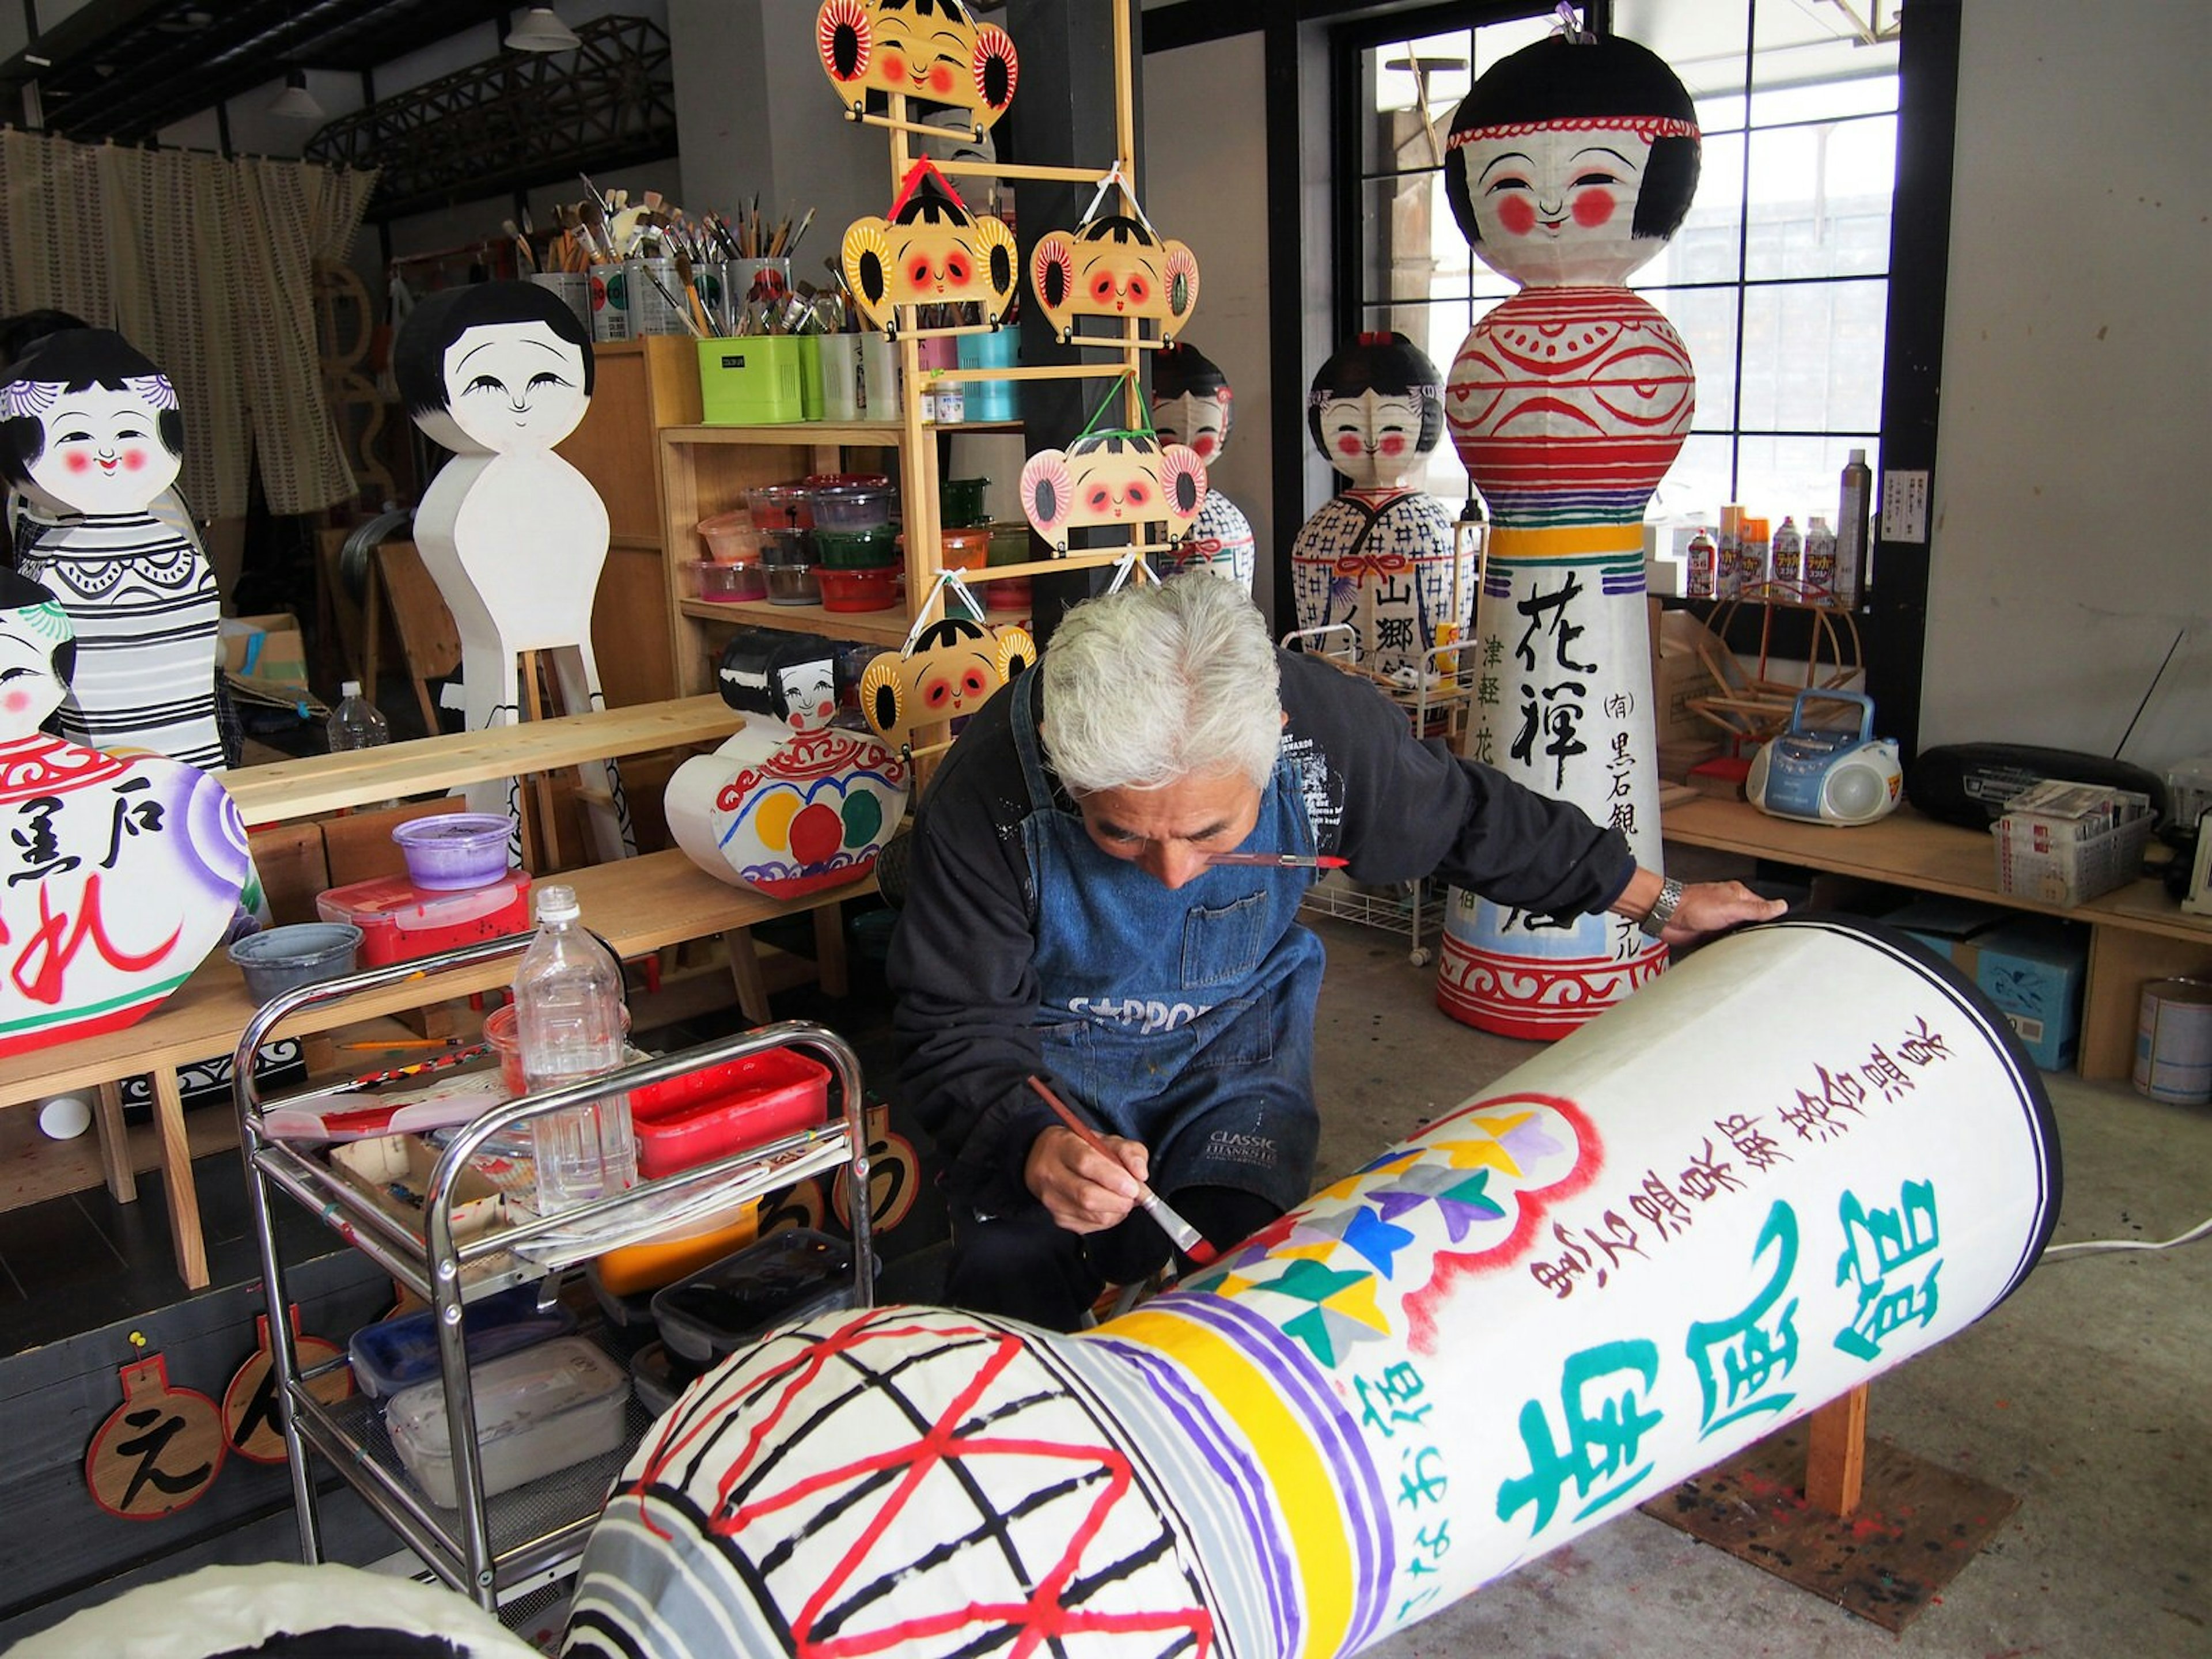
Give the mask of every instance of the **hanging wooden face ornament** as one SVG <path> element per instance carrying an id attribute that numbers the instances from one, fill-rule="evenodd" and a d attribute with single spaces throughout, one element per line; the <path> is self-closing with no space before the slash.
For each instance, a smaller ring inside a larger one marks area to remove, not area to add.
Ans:
<path id="1" fill-rule="evenodd" d="M 1066 551 L 1071 530 L 1097 527 L 1127 528 L 1133 541 L 1143 542 L 1145 525 L 1164 522 L 1169 540 L 1179 539 L 1197 519 L 1207 495 L 1206 470 L 1196 451 L 1185 444 L 1161 444 L 1152 434 L 1124 429 L 1089 433 L 1066 449 L 1042 451 L 1028 459 L 1020 478 L 1021 501 L 1029 522 L 1057 550 Z"/>
<path id="2" fill-rule="evenodd" d="M 933 162 L 925 158 L 910 167 L 889 218 L 867 217 L 852 222 L 842 244 L 842 266 L 849 287 L 865 314 L 889 334 L 897 332 L 896 307 L 904 305 L 978 304 L 987 324 L 996 325 L 1015 295 L 1018 258 L 1012 233 L 998 219 L 972 214 Z"/>
<path id="3" fill-rule="evenodd" d="M 1073 233 L 1054 231 L 1040 240 L 1033 253 L 1030 274 L 1032 291 L 1062 343 L 1074 342 L 1081 317 L 1158 321 L 1163 343 L 1171 340 L 1194 309 L 1200 284 L 1194 252 L 1182 241 L 1162 238 L 1140 216 L 1114 215 L 1086 221 Z"/>
<path id="4" fill-rule="evenodd" d="M 947 617 L 919 629 L 902 652 L 879 654 L 866 669 L 859 686 L 863 714 L 870 726 L 890 744 L 906 744 L 916 726 L 963 720 L 1036 659 L 1036 649 L 1029 631 L 1016 624 L 987 625 L 963 617 Z"/>
<path id="5" fill-rule="evenodd" d="M 1018 57 L 1010 36 L 996 25 L 978 25 L 962 0 L 827 0 L 817 13 L 817 41 L 821 61 L 851 119 L 864 114 L 867 92 L 896 94 L 967 111 L 976 137 L 1006 112 L 1018 80 Z"/>

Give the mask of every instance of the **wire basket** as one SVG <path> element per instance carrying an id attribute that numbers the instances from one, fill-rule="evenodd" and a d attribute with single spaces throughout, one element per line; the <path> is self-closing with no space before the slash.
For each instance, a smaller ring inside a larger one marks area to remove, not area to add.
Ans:
<path id="1" fill-rule="evenodd" d="M 2141 816 L 2121 821 L 2099 834 L 2079 836 L 2063 821 L 2011 815 L 1999 817 L 1991 826 L 1996 853 L 1997 885 L 2002 894 L 2069 907 L 2130 883 L 2139 874 L 2142 855 L 2156 822 L 2147 809 Z"/>

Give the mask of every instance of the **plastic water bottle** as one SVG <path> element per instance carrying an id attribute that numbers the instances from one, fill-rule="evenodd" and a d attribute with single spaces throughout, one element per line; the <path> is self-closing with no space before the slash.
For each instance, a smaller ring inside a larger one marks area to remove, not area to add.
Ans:
<path id="1" fill-rule="evenodd" d="M 390 743 L 389 726 L 379 710 L 362 695 L 362 687 L 359 682 L 347 681 L 343 684 L 341 701 L 332 711 L 326 724 L 328 747 L 332 753 L 364 749 Z"/>
<path id="2" fill-rule="evenodd" d="M 579 907 L 573 888 L 556 883 L 537 890 L 538 932 L 521 958 L 514 984 L 519 1045 L 527 1088 L 535 1094 L 617 1069 L 625 1057 L 623 987 L 620 963 L 579 921 Z M 636 1162 L 628 1096 L 618 1092 L 534 1120 L 533 1133 L 539 1212 L 548 1214 L 631 1186 L 636 1182 Z"/>

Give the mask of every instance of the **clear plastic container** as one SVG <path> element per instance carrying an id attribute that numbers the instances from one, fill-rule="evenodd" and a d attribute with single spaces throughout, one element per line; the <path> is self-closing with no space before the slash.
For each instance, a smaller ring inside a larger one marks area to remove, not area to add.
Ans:
<path id="1" fill-rule="evenodd" d="M 810 564 L 775 564 L 766 568 L 769 603 L 790 605 L 820 604 L 822 595 L 815 566 Z"/>
<path id="2" fill-rule="evenodd" d="M 570 1335 L 506 1355 L 471 1369 L 476 1436 L 483 1492 L 487 1498 L 589 1458 L 617 1450 L 623 1443 L 629 1379 L 627 1371 L 586 1339 Z M 404 1467 L 436 1506 L 453 1509 L 458 1495 L 443 1380 L 433 1378 L 392 1396 L 386 1409 L 386 1427 Z"/>
<path id="3" fill-rule="evenodd" d="M 769 567 L 812 565 L 816 561 L 812 529 L 808 528 L 779 528 L 763 531 L 762 541 L 763 562 Z"/>
<path id="4" fill-rule="evenodd" d="M 372 1398 L 387 1398 L 440 1375 L 441 1363 L 434 1310 L 423 1308 L 412 1314 L 368 1324 L 356 1330 L 349 1340 L 349 1357 L 357 1385 Z M 511 1352 L 573 1333 L 578 1323 L 576 1316 L 558 1303 L 540 1309 L 536 1285 L 521 1285 L 467 1305 L 462 1322 L 465 1353 L 472 1368 Z"/>
<path id="5" fill-rule="evenodd" d="M 835 569 L 873 569 L 898 565 L 901 559 L 896 535 L 888 524 L 860 529 L 834 529 L 818 526 L 813 535 L 819 563 Z"/>
<path id="6" fill-rule="evenodd" d="M 817 489 L 812 499 L 814 523 L 817 528 L 848 530 L 878 527 L 889 524 L 896 494 L 890 487 L 860 484 L 841 484 Z"/>
<path id="7" fill-rule="evenodd" d="M 393 828 L 391 837 L 402 849 L 410 880 L 419 888 L 446 890 L 468 890 L 502 881 L 509 872 L 509 845 L 514 825 L 503 814 L 440 813 L 405 822 Z"/>
<path id="8" fill-rule="evenodd" d="M 709 559 L 719 562 L 730 563 L 758 557 L 759 537 L 749 511 L 738 509 L 720 514 L 699 521 L 696 527 L 708 549 Z"/>
<path id="9" fill-rule="evenodd" d="M 722 562 L 710 560 L 696 562 L 694 565 L 698 596 L 704 600 L 722 603 L 765 599 L 769 592 L 763 566 L 755 562 Z"/>
<path id="10" fill-rule="evenodd" d="M 329 750 L 332 753 L 381 746 L 390 742 L 389 725 L 375 707 L 362 696 L 362 687 L 357 681 L 343 682 L 341 702 L 333 708 L 325 725 Z"/>
<path id="11" fill-rule="evenodd" d="M 618 961 L 580 925 L 574 890 L 552 883 L 537 890 L 538 934 L 521 958 L 514 985 L 518 1032 L 526 1083 L 532 1092 L 544 1092 L 619 1068 L 626 1059 L 622 974 Z M 635 1152 L 627 1095 L 618 1092 L 537 1119 L 533 1124 L 538 1212 L 550 1213 L 636 1184 Z"/>
<path id="12" fill-rule="evenodd" d="M 988 526 L 989 520 L 985 500 L 991 480 L 985 477 L 945 479 L 940 485 L 940 518 L 944 526 L 960 527 Z"/>
<path id="13" fill-rule="evenodd" d="M 835 612 L 868 612 L 893 609 L 900 603 L 904 573 L 898 566 L 889 566 L 878 568 L 845 569 L 821 567 L 816 572 L 823 610 Z"/>
<path id="14" fill-rule="evenodd" d="M 747 1344 L 768 1328 L 822 1311 L 849 1305 L 854 1286 L 852 1245 L 810 1228 L 781 1231 L 654 1294 L 652 1316 L 672 1353 L 699 1364 L 713 1363 Z"/>
<path id="15" fill-rule="evenodd" d="M 992 532 L 987 527 L 947 526 L 940 530 L 941 562 L 944 568 L 973 569 L 983 568 L 987 565 Z"/>
<path id="16" fill-rule="evenodd" d="M 801 483 L 788 483 L 757 486 L 747 492 L 752 522 L 763 535 L 777 530 L 811 529 L 814 523 L 812 490 Z"/>

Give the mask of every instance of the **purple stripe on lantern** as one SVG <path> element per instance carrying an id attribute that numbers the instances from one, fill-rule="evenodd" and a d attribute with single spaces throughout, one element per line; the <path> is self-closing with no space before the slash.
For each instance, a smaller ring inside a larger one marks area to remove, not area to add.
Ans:
<path id="1" fill-rule="evenodd" d="M 1278 1383 L 1286 1401 L 1312 1428 L 1317 1445 L 1336 1476 L 1357 1561 L 1353 1615 L 1343 1650 L 1356 1650 L 1376 1632 L 1384 1613 L 1388 1588 L 1395 1572 L 1394 1535 L 1378 1472 L 1368 1455 L 1364 1437 L 1317 1371 L 1309 1353 L 1269 1322 L 1232 1300 L 1212 1295 L 1171 1296 L 1152 1304 L 1151 1311 L 1180 1316 L 1208 1327 L 1237 1347 Z"/>
<path id="2" fill-rule="evenodd" d="M 1111 1350 L 1144 1372 L 1152 1389 L 1152 1402 L 1182 1429 L 1188 1442 L 1231 1493 L 1250 1540 L 1266 1539 L 1267 1546 L 1255 1552 L 1277 1639 L 1277 1651 L 1297 1652 L 1303 1640 L 1302 1600 L 1290 1567 L 1295 1554 L 1275 1527 L 1273 1514 L 1256 1500 L 1267 1484 L 1261 1469 L 1221 1432 L 1218 1407 L 1194 1388 L 1182 1370 L 1154 1351 L 1101 1336 L 1094 1346 Z"/>

